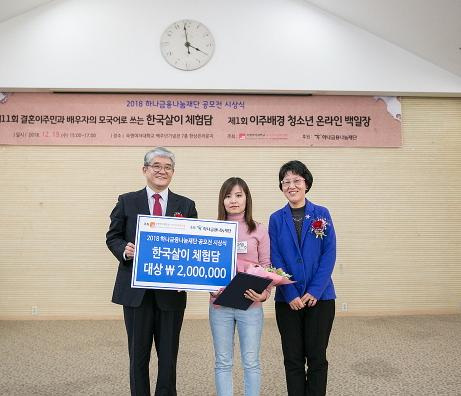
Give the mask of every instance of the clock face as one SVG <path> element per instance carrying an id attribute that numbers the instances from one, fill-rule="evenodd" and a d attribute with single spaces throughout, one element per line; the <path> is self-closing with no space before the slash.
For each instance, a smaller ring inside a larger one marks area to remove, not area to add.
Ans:
<path id="1" fill-rule="evenodd" d="M 211 58 L 213 54 L 215 46 L 213 36 L 206 26 L 199 22 L 192 20 L 180 20 L 170 25 L 162 34 L 160 43 L 162 55 L 169 64 L 179 69 L 188 71 L 197 69 L 205 65 Z"/>

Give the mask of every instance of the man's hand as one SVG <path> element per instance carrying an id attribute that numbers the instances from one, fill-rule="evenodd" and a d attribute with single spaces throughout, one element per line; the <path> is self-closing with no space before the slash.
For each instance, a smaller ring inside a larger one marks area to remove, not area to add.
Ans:
<path id="1" fill-rule="evenodd" d="M 125 247 L 124 254 L 126 259 L 129 260 L 133 259 L 134 257 L 135 250 L 135 246 L 133 243 L 129 242 Z"/>

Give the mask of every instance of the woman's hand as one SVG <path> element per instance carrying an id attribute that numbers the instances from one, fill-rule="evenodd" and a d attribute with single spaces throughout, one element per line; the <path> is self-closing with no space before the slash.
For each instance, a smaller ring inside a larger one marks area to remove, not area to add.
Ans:
<path id="1" fill-rule="evenodd" d="M 302 302 L 309 307 L 314 307 L 316 304 L 318 300 L 312 295 L 308 293 L 305 294 L 305 295 L 301 297 Z"/>
<path id="2" fill-rule="evenodd" d="M 289 304 L 291 309 L 294 310 L 299 310 L 304 308 L 305 306 L 305 304 L 300 297 L 296 297 L 296 298 L 292 300 Z"/>
<path id="3" fill-rule="evenodd" d="M 210 292 L 211 297 L 216 298 L 221 294 L 224 289 L 225 288 L 220 288 L 220 289 L 214 292 Z"/>
<path id="4" fill-rule="evenodd" d="M 249 299 L 255 302 L 263 302 L 267 300 L 268 296 L 268 292 L 265 290 L 260 294 L 256 292 L 252 289 L 249 289 L 245 291 L 244 296 L 248 299 Z"/>

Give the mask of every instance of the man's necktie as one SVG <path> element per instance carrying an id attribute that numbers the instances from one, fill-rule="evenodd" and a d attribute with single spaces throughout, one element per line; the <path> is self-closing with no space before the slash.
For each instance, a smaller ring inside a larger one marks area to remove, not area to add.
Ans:
<path id="1" fill-rule="evenodd" d="M 152 214 L 155 216 L 162 216 L 162 208 L 160 202 L 160 196 L 158 193 L 154 193 L 153 196 L 154 201 L 153 210 Z"/>

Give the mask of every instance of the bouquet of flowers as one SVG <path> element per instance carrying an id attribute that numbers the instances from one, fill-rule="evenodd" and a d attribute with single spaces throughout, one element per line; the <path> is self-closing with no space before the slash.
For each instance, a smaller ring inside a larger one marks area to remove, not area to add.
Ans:
<path id="1" fill-rule="evenodd" d="M 290 281 L 291 276 L 283 271 L 281 268 L 267 267 L 257 266 L 253 266 L 246 271 L 247 273 L 265 278 L 272 279 L 270 286 L 277 286 L 289 284 L 296 282 L 291 280 Z"/>

